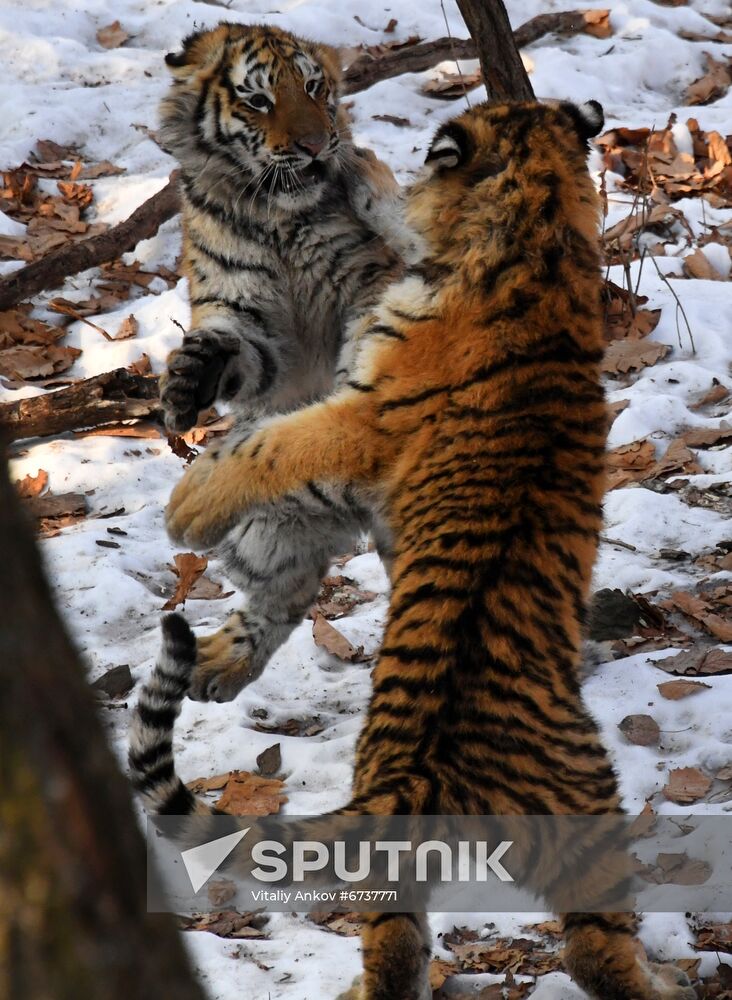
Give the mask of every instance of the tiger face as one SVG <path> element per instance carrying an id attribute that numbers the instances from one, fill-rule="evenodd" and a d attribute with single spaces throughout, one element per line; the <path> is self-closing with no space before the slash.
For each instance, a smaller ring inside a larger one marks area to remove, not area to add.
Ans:
<path id="1" fill-rule="evenodd" d="M 166 62 L 176 78 L 170 102 L 175 103 L 176 93 L 198 91 L 194 124 L 201 144 L 223 153 L 260 181 L 266 190 L 274 189 L 295 194 L 324 182 L 328 164 L 336 160 L 342 129 L 337 104 L 340 67 L 337 52 L 326 46 L 305 41 L 277 28 L 266 26 L 223 25 L 187 37 L 181 52 L 168 54 Z"/>

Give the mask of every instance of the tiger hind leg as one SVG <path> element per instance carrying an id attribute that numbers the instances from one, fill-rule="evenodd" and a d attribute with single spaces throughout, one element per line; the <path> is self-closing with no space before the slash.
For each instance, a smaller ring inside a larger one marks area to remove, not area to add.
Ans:
<path id="1" fill-rule="evenodd" d="M 432 992 L 429 982 L 429 964 L 431 953 L 430 937 L 425 914 L 369 913 L 364 915 L 362 938 L 363 973 L 350 988 L 339 996 L 338 1000 L 431 1000 Z"/>
<path id="2" fill-rule="evenodd" d="M 243 688 L 259 678 L 272 656 L 307 615 L 317 597 L 323 577 L 335 556 L 354 549 L 358 539 L 370 526 L 371 513 L 349 488 L 323 485 L 288 497 L 257 510 L 228 534 L 221 551 L 228 577 L 248 597 L 245 608 L 231 616 L 217 633 L 199 639 L 196 667 L 191 678 L 189 697 L 194 700 L 223 702 L 233 700 Z"/>
<path id="3" fill-rule="evenodd" d="M 685 974 L 675 965 L 650 963 L 643 957 L 642 950 L 634 938 L 635 917 L 628 913 L 578 914 L 565 915 L 564 921 L 566 941 L 565 954 L 565 965 L 575 981 L 591 996 L 603 1000 L 695 1000 L 696 993 Z"/>

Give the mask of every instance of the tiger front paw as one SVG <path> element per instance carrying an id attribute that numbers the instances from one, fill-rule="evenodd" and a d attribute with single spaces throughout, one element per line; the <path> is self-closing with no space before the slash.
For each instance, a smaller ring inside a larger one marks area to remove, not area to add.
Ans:
<path id="1" fill-rule="evenodd" d="M 166 509 L 166 526 L 170 539 L 177 543 L 185 543 L 195 548 L 207 548 L 220 541 L 237 520 L 243 507 L 238 495 L 236 470 L 232 466 L 232 458 L 221 449 L 211 446 L 207 451 L 197 457 L 173 491 Z"/>
<path id="2" fill-rule="evenodd" d="M 220 382 L 228 361 L 240 351 L 240 343 L 236 335 L 199 331 L 188 333 L 181 347 L 171 352 L 167 360 L 167 369 L 160 379 L 160 398 L 164 413 L 165 426 L 171 433 L 182 433 L 195 425 L 199 412 L 212 405 L 218 395 Z"/>

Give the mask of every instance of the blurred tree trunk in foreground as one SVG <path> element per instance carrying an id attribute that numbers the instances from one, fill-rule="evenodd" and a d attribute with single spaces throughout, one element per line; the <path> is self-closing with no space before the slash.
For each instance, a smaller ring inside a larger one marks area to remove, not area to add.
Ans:
<path id="1" fill-rule="evenodd" d="M 172 916 L 146 913 L 146 859 L 144 843 L 133 814 L 129 788 L 111 753 L 81 663 L 56 612 L 32 534 L 8 477 L 4 449 L 0 459 L 0 545 L 4 584 L 0 605 L 0 996 L 5 1000 L 144 1000 L 156 997 L 180 1000 L 203 1000 L 203 992 L 195 982 Z"/>

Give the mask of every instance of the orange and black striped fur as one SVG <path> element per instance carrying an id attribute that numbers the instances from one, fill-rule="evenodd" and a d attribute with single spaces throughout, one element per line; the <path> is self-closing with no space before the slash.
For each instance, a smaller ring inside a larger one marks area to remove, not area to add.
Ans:
<path id="1" fill-rule="evenodd" d="M 382 814 L 618 814 L 621 808 L 615 775 L 581 696 L 577 677 L 582 617 L 601 523 L 606 415 L 599 374 L 602 349 L 597 197 L 586 167 L 587 140 L 603 125 L 600 107 L 525 103 L 472 109 L 439 129 L 427 157 L 430 172 L 409 194 L 409 216 L 428 247 L 422 264 L 385 293 L 365 333 L 360 361 L 349 385 L 324 402 L 267 422 L 255 436 L 199 457 L 173 493 L 167 512 L 169 532 L 176 541 L 208 545 L 249 505 L 269 501 L 316 479 L 358 483 L 376 494 L 395 539 L 390 612 L 356 759 L 353 795 L 348 811 Z M 652 967 L 637 955 L 632 914 L 609 912 L 565 916 L 567 968 L 583 988 L 601 1000 L 687 1000 L 695 993 L 673 967 Z M 363 937 L 364 978 L 348 996 L 372 1000 L 426 1000 L 429 945 L 422 918 L 407 914 L 370 914 Z M 137 775 L 160 809 L 170 811 L 178 787 L 161 782 L 162 796 L 137 760 Z M 547 901 L 561 913 L 572 908 L 557 879 L 546 886 Z"/>

